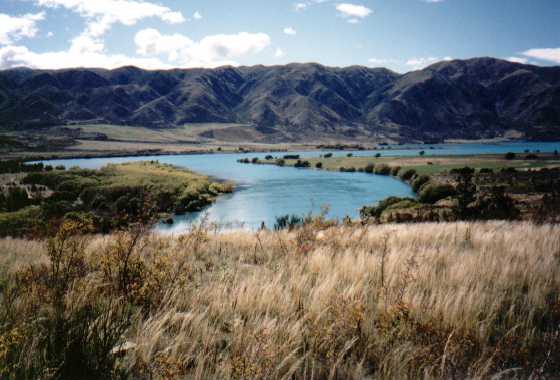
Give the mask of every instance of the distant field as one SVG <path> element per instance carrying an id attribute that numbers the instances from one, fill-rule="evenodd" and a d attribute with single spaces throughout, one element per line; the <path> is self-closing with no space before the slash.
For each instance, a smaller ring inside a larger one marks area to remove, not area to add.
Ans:
<path id="1" fill-rule="evenodd" d="M 419 157 L 348 157 L 314 158 L 306 159 L 313 168 L 318 162 L 322 163 L 323 169 L 337 171 L 341 168 L 351 168 L 360 169 L 371 163 L 375 165 L 381 164 L 385 164 L 393 167 L 397 166 L 408 169 L 415 169 L 418 174 L 436 174 L 448 171 L 455 168 L 461 168 L 467 166 L 478 169 L 485 168 L 495 169 L 508 168 L 525 169 L 551 167 L 560 167 L 560 157 L 549 154 L 539 154 L 536 159 L 525 159 L 523 155 L 518 155 L 519 158 L 508 160 L 502 155 L 457 156 Z M 297 160 L 286 160 L 286 165 L 291 166 L 295 164 Z M 266 160 L 260 162 L 265 163 L 273 164 L 275 160 Z"/>
<path id="2" fill-rule="evenodd" d="M 201 134 L 208 134 L 216 137 L 219 141 L 219 136 L 229 137 L 229 140 L 243 140 L 243 137 L 249 138 L 254 136 L 248 136 L 248 130 L 246 125 L 240 124 L 199 123 L 195 124 L 188 124 L 178 128 L 154 129 L 142 127 L 113 125 L 106 124 L 98 125 L 79 125 L 65 126 L 66 128 L 75 129 L 80 129 L 86 132 L 101 133 L 107 136 L 109 140 L 155 143 L 191 143 L 210 139 L 201 137 Z M 242 138 L 235 138 L 237 136 Z"/>

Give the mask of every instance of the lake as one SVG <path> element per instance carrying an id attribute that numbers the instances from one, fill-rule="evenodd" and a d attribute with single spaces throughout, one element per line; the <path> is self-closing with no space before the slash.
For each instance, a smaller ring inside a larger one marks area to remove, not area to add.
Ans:
<path id="1" fill-rule="evenodd" d="M 288 214 L 303 215 L 309 213 L 319 214 L 323 205 L 329 206 L 328 216 L 332 218 L 358 217 L 360 208 L 365 205 L 370 205 L 389 196 L 414 196 L 409 186 L 395 178 L 361 173 L 342 173 L 266 165 L 250 165 L 237 163 L 237 159 L 257 157 L 262 158 L 268 154 L 280 156 L 286 153 L 267 153 L 178 155 L 160 156 L 137 156 L 131 157 L 53 160 L 47 162 L 52 165 L 78 166 L 84 168 L 96 169 L 111 163 L 152 160 L 185 168 L 220 179 L 233 181 L 238 186 L 233 194 L 222 196 L 211 206 L 202 212 L 189 214 L 175 217 L 175 222 L 172 226 L 161 224 L 157 227 L 160 231 L 172 233 L 182 231 L 194 222 L 201 221 L 204 217 L 209 222 L 217 223 L 225 228 L 235 228 L 240 227 L 256 229 L 264 222 L 269 228 L 274 225 L 276 217 Z M 335 156 L 343 156 L 351 152 L 355 156 L 372 156 L 379 152 L 384 156 L 417 156 L 420 150 L 424 150 L 426 155 L 464 155 L 514 152 L 521 153 L 525 150 L 547 152 L 560 150 L 560 143 L 502 143 L 498 144 L 454 144 L 393 146 L 382 150 L 371 151 L 333 152 Z M 304 158 L 317 156 L 321 153 L 316 152 L 293 152 Z"/>

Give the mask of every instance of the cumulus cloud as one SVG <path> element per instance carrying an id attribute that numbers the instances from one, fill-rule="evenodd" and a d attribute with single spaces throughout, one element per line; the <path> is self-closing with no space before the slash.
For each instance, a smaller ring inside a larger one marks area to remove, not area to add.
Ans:
<path id="1" fill-rule="evenodd" d="M 144 56 L 151 55 L 168 54 L 168 60 L 173 62 L 177 60 L 179 55 L 179 52 L 194 45 L 194 43 L 191 39 L 180 34 L 162 35 L 158 30 L 151 28 L 139 31 L 136 35 L 134 40 L 137 47 L 137 53 Z"/>
<path id="2" fill-rule="evenodd" d="M 303 11 L 307 9 L 308 5 L 307 3 L 297 3 L 295 4 L 294 5 L 294 9 L 298 12 L 299 12 Z"/>
<path id="3" fill-rule="evenodd" d="M 10 44 L 24 37 L 30 38 L 35 36 L 38 30 L 37 25 L 36 27 L 37 22 L 44 19 L 44 12 L 31 14 L 26 14 L 22 16 L 12 16 L 0 13 L 0 44 Z"/>
<path id="4" fill-rule="evenodd" d="M 135 40 L 138 53 L 146 56 L 151 55 L 167 54 L 170 61 L 176 62 L 183 67 L 214 67 L 224 65 L 237 65 L 236 60 L 245 56 L 258 53 L 270 45 L 271 41 L 270 37 L 264 33 L 248 33 L 244 32 L 236 34 L 222 34 L 207 36 L 198 41 L 193 41 L 187 37 L 180 34 L 164 35 L 153 29 L 140 30 L 136 35 Z"/>
<path id="5" fill-rule="evenodd" d="M 195 11 L 193 15 L 193 17 L 195 20 L 199 20 L 203 18 L 202 14 L 198 11 Z"/>
<path id="6" fill-rule="evenodd" d="M 297 33 L 297 31 L 292 27 L 285 27 L 283 30 L 284 34 L 289 35 L 296 35 Z"/>
<path id="7" fill-rule="evenodd" d="M 450 57 L 421 57 L 419 58 L 412 58 L 406 61 L 405 64 L 406 66 L 410 67 L 415 70 L 422 69 L 428 66 L 437 62 L 444 61 L 449 61 L 453 59 Z"/>
<path id="8" fill-rule="evenodd" d="M 278 47 L 275 51 L 274 57 L 278 59 L 279 58 L 285 57 L 284 56 L 285 54 L 283 50 L 279 48 Z"/>
<path id="9" fill-rule="evenodd" d="M 544 61 L 551 62 L 556 64 L 560 64 L 560 48 L 541 48 L 539 49 L 530 49 L 522 53 L 524 56 Z"/>
<path id="10" fill-rule="evenodd" d="M 369 60 L 368 58 L 368 63 L 374 66 L 384 66 L 400 64 L 401 63 L 399 60 L 387 58 L 370 58 Z"/>
<path id="11" fill-rule="evenodd" d="M 165 22 L 173 24 L 184 22 L 185 19 L 181 12 L 171 10 L 170 8 L 147 1 L 122 0 L 36 0 L 37 5 L 50 8 L 57 8 L 62 7 L 73 11 L 79 14 L 88 20 L 85 34 L 95 38 L 103 35 L 111 28 L 113 24 L 119 23 L 128 26 L 134 25 L 139 21 L 145 18 L 156 17 Z"/>
<path id="12" fill-rule="evenodd" d="M 78 67 L 95 67 L 112 69 L 126 65 L 134 65 L 150 69 L 172 68 L 157 59 L 151 58 L 139 58 L 131 57 L 121 54 L 109 55 L 98 52 L 90 51 L 83 53 L 78 53 L 74 50 L 40 53 L 33 52 L 24 46 L 6 46 L 0 48 L 0 69 L 22 66 L 45 69 L 56 69 Z"/>
<path id="13" fill-rule="evenodd" d="M 362 5 L 353 4 L 349 3 L 341 3 L 336 5 L 336 9 L 341 17 L 345 18 L 350 23 L 357 23 L 361 20 L 370 15 L 373 11 L 369 8 Z"/>
<path id="14" fill-rule="evenodd" d="M 512 62 L 516 63 L 527 64 L 529 60 L 526 58 L 513 56 L 511 57 L 506 58 L 506 60 Z"/>

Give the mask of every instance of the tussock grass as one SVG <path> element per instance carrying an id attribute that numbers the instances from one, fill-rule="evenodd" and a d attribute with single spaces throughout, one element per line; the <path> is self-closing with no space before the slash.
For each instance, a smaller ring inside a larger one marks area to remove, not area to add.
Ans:
<path id="1" fill-rule="evenodd" d="M 188 234 L 170 237 L 129 233 L 87 239 L 80 276 L 74 278 L 65 298 L 67 303 L 99 302 L 103 299 L 118 299 L 132 308 L 128 324 L 109 355 L 118 355 L 114 368 L 135 378 L 265 379 L 470 378 L 547 376 L 560 372 L 560 226 L 523 223 L 464 223 L 326 227 L 311 223 L 293 231 L 274 231 L 218 233 L 210 228 L 197 228 Z M 41 263 L 47 259 L 47 249 L 25 241 L 0 240 L 1 252 L 33 250 L 34 259 Z M 11 273 L 26 269 L 28 259 L 3 261 Z M 6 319 L 3 323 L 3 338 L 17 324 Z M 26 304 L 33 295 L 21 292 L 19 304 Z"/>

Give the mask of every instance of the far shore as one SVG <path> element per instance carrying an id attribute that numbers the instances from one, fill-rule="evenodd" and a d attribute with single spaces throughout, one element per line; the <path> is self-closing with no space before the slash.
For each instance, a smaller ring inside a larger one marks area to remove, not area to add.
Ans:
<path id="1" fill-rule="evenodd" d="M 436 149 L 443 144 L 450 145 L 479 144 L 530 143 L 533 141 L 499 138 L 497 139 L 471 140 L 447 140 L 443 143 L 433 144 L 418 143 L 392 144 L 374 143 L 362 144 L 345 142 L 319 143 L 281 143 L 275 144 L 253 143 L 249 142 L 236 144 L 228 142 L 207 144 L 163 143 L 115 141 L 101 141 L 79 140 L 76 145 L 61 149 L 50 151 L 35 151 L 31 150 L 25 151 L 0 152 L 0 160 L 18 160 L 29 161 L 67 159 L 84 159 L 150 156 L 214 154 L 230 154 L 314 151 L 318 152 L 333 151 L 367 151 Z"/>

